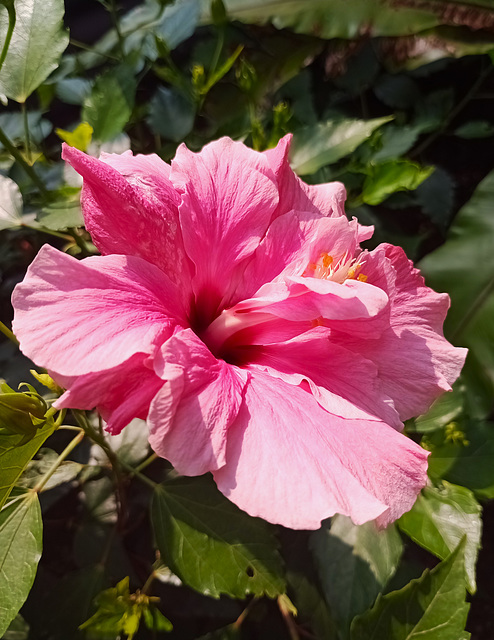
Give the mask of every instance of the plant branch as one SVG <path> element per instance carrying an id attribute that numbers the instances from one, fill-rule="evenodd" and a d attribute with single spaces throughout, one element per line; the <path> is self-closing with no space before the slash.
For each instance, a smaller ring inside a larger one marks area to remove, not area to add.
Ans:
<path id="1" fill-rule="evenodd" d="M 60 465 L 71 452 L 83 439 L 85 435 L 84 430 L 80 428 L 79 432 L 66 447 L 39 481 L 32 490 L 32 492 L 38 493 L 42 491 L 48 481 L 56 471 Z"/>
<path id="2" fill-rule="evenodd" d="M 2 322 L 0 320 L 0 332 L 4 334 L 7 338 L 17 346 L 19 346 L 19 342 L 12 331 Z"/>

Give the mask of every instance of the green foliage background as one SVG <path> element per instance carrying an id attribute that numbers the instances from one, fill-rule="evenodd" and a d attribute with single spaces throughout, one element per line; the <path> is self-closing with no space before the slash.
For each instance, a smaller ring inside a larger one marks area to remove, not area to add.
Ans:
<path id="1" fill-rule="evenodd" d="M 120 6 L 116 0 L 88 0 L 82 11 L 71 0 L 0 0 L 0 269 L 1 317 L 5 338 L 0 344 L 1 387 L 0 410 L 0 636 L 6 640 L 122 638 L 231 639 L 314 638 L 322 640 L 412 639 L 457 640 L 494 637 L 493 572 L 494 422 L 494 8 L 491 0 L 243 0 L 143 0 Z M 411 511 L 381 533 L 371 523 L 358 527 L 339 515 L 315 532 L 292 532 L 249 517 L 223 498 L 209 478 L 178 478 L 168 464 L 150 453 L 143 424 L 135 420 L 119 437 L 105 437 L 97 415 L 49 409 L 60 391 L 43 371 L 32 375 L 7 328 L 11 319 L 10 292 L 44 242 L 82 258 L 96 251 L 82 225 L 77 179 L 60 162 L 61 140 L 95 155 L 102 150 L 155 152 L 168 161 L 182 141 L 195 150 L 225 134 L 260 150 L 272 147 L 286 132 L 293 132 L 292 167 L 309 183 L 341 180 L 348 189 L 347 214 L 377 228 L 368 248 L 385 241 L 403 246 L 435 289 L 450 293 L 452 305 L 444 331 L 449 340 L 470 350 L 465 368 L 452 393 L 440 398 L 428 413 L 406 424 L 408 435 L 430 450 L 429 482 Z M 93 12 L 101 36 L 80 40 L 83 13 Z M 485 528 L 480 571 L 475 570 Z"/>

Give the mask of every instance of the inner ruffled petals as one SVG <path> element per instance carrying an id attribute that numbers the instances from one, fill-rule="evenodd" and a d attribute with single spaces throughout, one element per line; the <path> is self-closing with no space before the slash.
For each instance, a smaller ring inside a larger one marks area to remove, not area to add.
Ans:
<path id="1" fill-rule="evenodd" d="M 374 319 L 387 308 L 388 298 L 384 290 L 356 279 L 347 279 L 343 284 L 329 279 L 302 276 L 289 278 L 282 282 L 273 282 L 263 286 L 254 298 L 242 302 L 229 309 L 222 311 L 210 325 L 198 334 L 215 355 L 228 361 L 239 364 L 238 349 L 264 343 L 265 334 L 277 334 L 281 340 L 286 340 L 301 334 L 316 326 L 336 321 L 344 321 Z M 380 331 L 379 323 L 373 323 L 373 331 Z M 348 271 L 354 263 L 348 260 L 348 266 L 343 267 Z"/>

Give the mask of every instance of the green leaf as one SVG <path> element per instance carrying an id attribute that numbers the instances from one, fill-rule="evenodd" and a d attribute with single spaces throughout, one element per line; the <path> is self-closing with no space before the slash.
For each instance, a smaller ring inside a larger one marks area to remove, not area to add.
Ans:
<path id="1" fill-rule="evenodd" d="M 467 139 L 483 138 L 493 136 L 494 134 L 494 126 L 491 122 L 479 120 L 480 121 L 471 121 L 464 124 L 457 128 L 454 132 L 456 136 Z"/>
<path id="2" fill-rule="evenodd" d="M 78 188 L 74 197 L 62 198 L 44 207 L 37 213 L 36 220 L 42 226 L 52 230 L 61 231 L 72 228 L 82 227 L 84 222 L 80 205 L 79 190 Z"/>
<path id="3" fill-rule="evenodd" d="M 448 440 L 437 446 L 431 446 L 432 451 L 429 460 L 429 474 L 435 479 L 445 479 L 449 482 L 469 488 L 480 498 L 494 498 L 494 423 L 470 422 L 463 424 L 464 438 L 467 444 Z"/>
<path id="4" fill-rule="evenodd" d="M 438 228 L 445 232 L 450 221 L 453 212 L 455 189 L 455 184 L 451 176 L 443 169 L 438 167 L 416 190 L 415 195 L 417 201 L 424 213 Z"/>
<path id="5" fill-rule="evenodd" d="M 403 6 L 399 11 L 390 3 L 379 0 L 315 0 L 306 0 L 302 3 L 297 0 L 225 0 L 225 6 L 228 14 L 231 19 L 255 23 L 264 23 L 270 21 L 277 29 L 290 28 L 299 33 L 309 34 L 328 39 L 335 38 L 356 38 L 364 32 L 370 37 L 383 36 L 409 35 L 432 27 L 440 23 L 440 18 L 431 11 L 410 8 Z M 204 19 L 210 21 L 210 0 L 202 0 L 202 4 Z"/>
<path id="6" fill-rule="evenodd" d="M 372 156 L 372 161 L 378 163 L 397 158 L 408 152 L 414 145 L 420 133 L 419 128 L 408 126 L 388 125 L 383 129 L 381 141 L 382 147 Z"/>
<path id="7" fill-rule="evenodd" d="M 84 101 L 81 114 L 82 120 L 92 125 L 94 139 L 103 142 L 111 140 L 122 132 L 130 117 L 134 106 L 136 83 L 132 70 L 124 65 L 107 71 L 96 79 L 90 94 Z"/>
<path id="8" fill-rule="evenodd" d="M 11 623 L 2 638 L 2 640 L 28 640 L 29 632 L 29 626 L 25 620 L 18 614 Z"/>
<path id="9" fill-rule="evenodd" d="M 405 160 L 397 160 L 371 166 L 370 173 L 366 178 L 364 182 L 362 196 L 364 203 L 371 205 L 376 205 L 382 202 L 391 194 L 400 191 L 416 189 L 421 183 L 429 177 L 434 170 L 433 167 L 422 167 L 412 162 Z"/>
<path id="10" fill-rule="evenodd" d="M 445 427 L 447 424 L 456 419 L 462 414 L 464 406 L 463 385 L 457 383 L 453 389 L 453 392 L 442 394 L 433 404 L 427 413 L 415 419 L 413 431 L 420 433 L 429 433 Z"/>
<path id="11" fill-rule="evenodd" d="M 0 508 L 4 505 L 12 489 L 20 475 L 45 441 L 54 432 L 54 425 L 53 420 L 49 420 L 45 426 L 38 430 L 34 437 L 26 442 L 23 442 L 25 436 L 14 433 L 10 434 L 4 433 L 0 433 Z"/>
<path id="12" fill-rule="evenodd" d="M 457 640 L 463 633 L 470 604 L 465 603 L 464 569 L 463 556 L 465 544 L 463 540 L 458 547 L 450 556 L 431 571 L 426 570 L 420 579 L 413 580 L 402 589 L 379 598 L 372 609 L 353 621 L 351 631 L 351 640 Z"/>
<path id="13" fill-rule="evenodd" d="M 8 133 L 10 140 L 15 143 L 24 142 L 25 138 L 23 115 L 18 112 L 7 112 L 0 114 L 0 128 Z M 52 129 L 52 125 L 48 120 L 41 118 L 41 112 L 37 111 L 32 111 L 27 113 L 28 126 L 31 139 L 33 142 L 38 143 L 45 139 L 50 133 Z M 0 143 L 0 149 L 3 149 L 3 145 Z"/>
<path id="14" fill-rule="evenodd" d="M 17 227 L 22 224 L 22 216 L 23 202 L 21 193 L 16 183 L 6 176 L 0 175 L 0 230 Z"/>
<path id="15" fill-rule="evenodd" d="M 177 142 L 183 140 L 188 133 L 192 130 L 195 120 L 196 112 L 195 106 L 188 97 L 178 90 L 174 88 L 159 87 L 150 102 L 149 107 L 149 114 L 147 121 L 153 132 L 160 134 L 165 138 Z"/>
<path id="16" fill-rule="evenodd" d="M 31 492 L 18 499 L 14 500 L 0 511 L 0 637 L 4 634 L 25 601 L 33 584 L 42 550 L 42 525 L 41 512 L 37 495 Z"/>
<path id="17" fill-rule="evenodd" d="M 351 620 L 370 606 L 395 572 L 402 554 L 403 546 L 399 533 L 393 525 L 384 530 L 379 531 L 373 521 L 360 526 L 354 525 L 348 517 L 337 515 L 331 519 L 330 527 L 324 526 L 312 535 L 310 544 L 316 561 L 316 566 L 326 599 L 330 605 L 332 614 L 338 624 L 342 638 L 348 637 Z"/>
<path id="18" fill-rule="evenodd" d="M 63 0 L 16 0 L 14 4 L 16 15 L 16 23 L 6 58 L 0 72 L 0 92 L 18 102 L 24 102 L 58 65 L 59 60 L 62 53 L 68 45 L 69 37 L 63 26 L 64 4 Z M 0 7 L 0 43 L 5 42 L 8 26 L 8 15 L 6 10 Z"/>
<path id="19" fill-rule="evenodd" d="M 426 278 L 427 284 L 436 290 L 449 293 L 451 300 L 451 307 L 445 322 L 445 335 L 453 342 L 469 348 L 470 352 L 469 359 L 490 380 L 491 390 L 491 407 L 494 390 L 494 314 L 494 219 L 492 212 L 494 197 L 494 172 L 491 172 L 478 186 L 472 197 L 457 215 L 447 237 L 445 244 L 422 260 L 420 266 Z M 470 371 L 465 368 L 465 379 L 470 380 Z"/>
<path id="20" fill-rule="evenodd" d="M 153 497 L 151 514 L 157 545 L 164 561 L 183 582 L 200 592 L 216 598 L 223 594 L 243 599 L 247 594 L 264 595 L 275 597 L 285 592 L 282 563 L 278 553 L 276 541 L 268 524 L 262 520 L 248 516 L 222 495 L 208 476 L 199 478 L 182 478 L 167 482 L 157 487 Z"/>
<path id="21" fill-rule="evenodd" d="M 368 120 L 348 119 L 342 118 L 334 119 L 301 128 L 294 132 L 290 155 L 291 165 L 294 171 L 301 175 L 305 175 L 314 173 L 323 166 L 334 163 L 352 152 L 361 144 L 370 137 L 371 133 L 394 117 L 390 116 Z"/>
<path id="22" fill-rule="evenodd" d="M 419 496 L 412 510 L 402 516 L 398 522 L 399 527 L 403 531 L 419 545 L 433 553 L 441 559 L 445 559 L 458 545 L 463 536 L 466 536 L 464 556 L 466 580 L 469 591 L 474 594 L 476 590 L 475 571 L 477 557 L 481 542 L 482 521 L 481 516 L 482 509 L 472 493 L 467 488 L 444 482 L 438 487 L 425 487 Z"/>
<path id="23" fill-rule="evenodd" d="M 51 467 L 58 457 L 57 453 L 50 449 L 40 449 L 37 459 L 29 462 L 26 469 L 17 482 L 17 486 L 25 488 L 33 488 L 41 478 Z M 61 463 L 45 485 L 41 491 L 45 491 L 74 480 L 78 476 L 82 469 L 83 465 L 73 461 L 67 460 Z"/>

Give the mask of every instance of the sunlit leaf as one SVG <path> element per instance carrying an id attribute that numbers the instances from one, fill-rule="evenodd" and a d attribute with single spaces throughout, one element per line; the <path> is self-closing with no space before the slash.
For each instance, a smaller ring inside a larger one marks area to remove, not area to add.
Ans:
<path id="1" fill-rule="evenodd" d="M 0 175 L 0 230 L 17 227 L 22 223 L 22 214 L 23 202 L 21 193 L 16 183 L 6 176 Z"/>
<path id="2" fill-rule="evenodd" d="M 406 190 L 414 190 L 425 180 L 430 176 L 434 169 L 433 167 L 422 167 L 412 162 L 405 160 L 396 160 L 373 166 L 370 169 L 370 173 L 366 178 L 363 186 L 362 197 L 365 204 L 376 205 L 380 203 L 393 193 Z"/>
<path id="3" fill-rule="evenodd" d="M 379 598 L 372 609 L 354 620 L 351 631 L 351 640 L 379 640 L 383 639 L 402 640 L 457 640 L 463 634 L 470 605 L 465 602 L 464 569 L 464 541 L 450 556 L 431 571 L 426 570 L 420 579 L 413 580 L 402 589 Z"/>
<path id="4" fill-rule="evenodd" d="M 25 438 L 22 434 L 10 433 L 12 434 L 4 433 L 0 434 L 0 507 L 4 504 L 8 497 L 19 476 L 34 456 L 45 441 L 54 432 L 54 422 L 49 420 L 46 425 L 39 429 L 32 439 L 24 442 Z"/>
<path id="5" fill-rule="evenodd" d="M 354 0 L 350 3 L 346 0 L 306 0 L 303 4 L 297 0 L 225 0 L 225 5 L 230 19 L 256 23 L 272 22 L 276 28 L 290 28 L 299 33 L 304 33 L 326 38 L 356 38 L 364 28 L 367 35 L 376 36 L 409 35 L 440 24 L 440 18 L 430 11 L 410 8 L 403 6 L 399 11 L 390 3 L 379 0 Z M 210 0 L 202 0 L 204 20 L 210 20 Z"/>
<path id="6" fill-rule="evenodd" d="M 10 503 L 0 511 L 0 638 L 4 634 L 26 599 L 33 584 L 42 550 L 42 524 L 41 513 L 37 493 L 28 492 L 25 496 Z"/>
<path id="7" fill-rule="evenodd" d="M 373 131 L 392 119 L 392 116 L 368 120 L 364 120 L 340 118 L 330 120 L 295 130 L 290 155 L 291 166 L 299 175 L 312 174 L 325 165 L 334 163 L 352 152 L 361 144 L 370 137 Z"/>
<path id="8" fill-rule="evenodd" d="M 445 559 L 458 545 L 463 536 L 466 536 L 465 549 L 464 554 L 466 578 L 469 591 L 473 594 L 476 589 L 475 570 L 478 552 L 480 547 L 482 526 L 481 515 L 481 507 L 471 492 L 464 487 L 458 486 L 443 482 L 439 487 L 425 487 L 420 495 L 411 511 L 403 515 L 398 522 L 400 529 L 408 535 L 417 543 L 440 558 Z"/>
<path id="9" fill-rule="evenodd" d="M 16 20 L 15 27 L 6 58 L 0 72 L 0 92 L 18 102 L 24 102 L 29 96 L 47 77 L 58 66 L 58 62 L 62 53 L 68 45 L 69 37 L 63 26 L 64 4 L 63 0 L 16 0 L 14 4 L 16 13 Z M 5 41 L 8 25 L 8 15 L 6 9 L 0 6 L 0 44 Z"/>

